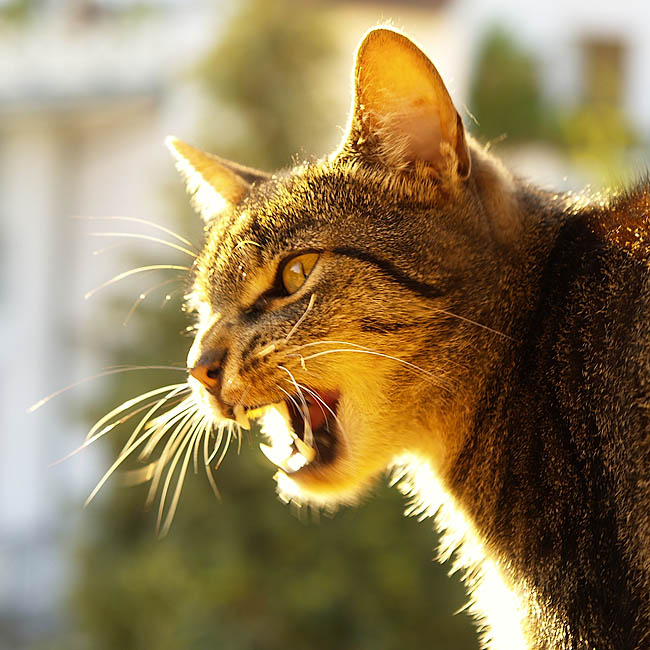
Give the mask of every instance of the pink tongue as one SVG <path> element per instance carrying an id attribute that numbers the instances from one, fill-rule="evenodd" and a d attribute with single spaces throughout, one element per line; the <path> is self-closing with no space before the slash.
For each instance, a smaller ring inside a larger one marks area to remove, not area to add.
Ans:
<path id="1" fill-rule="evenodd" d="M 321 428 L 325 421 L 329 417 L 334 418 L 335 408 L 339 397 L 339 393 L 335 391 L 315 391 L 320 399 L 308 404 L 309 413 L 312 431 L 316 431 Z"/>

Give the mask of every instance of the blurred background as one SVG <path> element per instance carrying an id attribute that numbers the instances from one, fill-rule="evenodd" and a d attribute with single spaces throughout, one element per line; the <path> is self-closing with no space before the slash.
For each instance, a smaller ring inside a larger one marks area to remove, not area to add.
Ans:
<path id="1" fill-rule="evenodd" d="M 216 500 L 204 476 L 189 476 L 170 535 L 160 540 L 155 535 L 155 510 L 144 509 L 146 487 L 126 489 L 112 479 L 86 510 L 82 504 L 130 433 L 128 425 L 62 463 L 51 464 L 79 446 L 93 421 L 131 396 L 183 379 L 179 370 L 131 370 L 83 382 L 28 415 L 27 408 L 55 390 L 119 364 L 182 366 L 191 340 L 181 334 L 189 324 L 181 311 L 185 275 L 174 269 L 136 273 L 84 300 L 84 295 L 121 272 L 148 264 L 187 265 L 183 254 L 148 240 L 96 233 L 165 234 L 148 224 L 113 219 L 131 216 L 170 228 L 200 247 L 202 232 L 162 143 L 169 133 L 226 157 L 269 170 L 329 152 L 341 138 L 350 99 L 350 69 L 354 47 L 368 27 L 390 20 L 418 40 L 438 67 L 470 131 L 504 157 L 515 171 L 543 185 L 567 189 L 614 187 L 646 170 L 650 127 L 650 7 L 645 0 L 527 3 L 512 0 L 311 0 L 68 0 L 0 0 L 0 331 L 3 344 L 0 383 L 0 648 L 49 650 L 174 649 L 477 649 L 472 621 L 461 611 L 466 599 L 457 578 L 433 560 L 436 542 L 431 523 L 402 517 L 406 504 L 396 490 L 383 487 L 363 506 L 324 517 L 283 506 L 274 496 L 273 469 L 258 451 L 254 434 L 243 438 L 240 454 L 231 449 L 217 475 L 221 498 Z"/>

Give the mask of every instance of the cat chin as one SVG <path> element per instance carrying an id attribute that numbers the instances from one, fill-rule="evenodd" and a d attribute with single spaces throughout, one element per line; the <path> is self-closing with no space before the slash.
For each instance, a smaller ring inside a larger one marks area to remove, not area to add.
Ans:
<path id="1" fill-rule="evenodd" d="M 305 431 L 300 427 L 286 402 L 269 405 L 249 414 L 258 420 L 261 426 L 261 432 L 266 441 L 260 445 L 261 450 L 278 469 L 275 477 L 282 500 L 328 508 L 340 504 L 356 504 L 385 470 L 388 461 L 374 451 L 360 449 L 354 442 L 368 438 L 362 418 L 353 416 L 350 401 L 336 391 L 319 391 L 320 404 L 329 410 L 328 416 L 323 423 L 316 419 L 317 411 L 311 404 L 311 420 L 315 428 L 311 436 L 313 448 L 305 444 Z"/>
<path id="2" fill-rule="evenodd" d="M 360 477 L 358 473 L 337 467 L 338 463 L 330 466 L 320 467 L 314 467 L 308 466 L 289 474 L 279 469 L 275 476 L 278 494 L 282 501 L 314 506 L 331 510 L 340 505 L 357 505 L 362 498 L 369 492 L 376 482 L 381 469 L 376 472 L 370 472 L 368 476 Z"/>
<path id="3" fill-rule="evenodd" d="M 195 400 L 200 410 L 215 423 L 227 423 L 240 429 L 249 429 L 251 419 L 259 422 L 264 440 L 260 445 L 261 452 L 279 469 L 275 476 L 280 498 L 285 501 L 312 505 L 328 509 L 340 505 L 354 505 L 366 494 L 391 463 L 392 456 L 380 441 L 384 436 L 378 436 L 379 422 L 368 422 L 355 398 L 345 397 L 337 390 L 308 389 L 301 395 L 302 409 L 295 407 L 300 402 L 297 398 L 252 408 L 234 407 L 235 421 L 222 415 L 217 401 L 190 377 Z"/>

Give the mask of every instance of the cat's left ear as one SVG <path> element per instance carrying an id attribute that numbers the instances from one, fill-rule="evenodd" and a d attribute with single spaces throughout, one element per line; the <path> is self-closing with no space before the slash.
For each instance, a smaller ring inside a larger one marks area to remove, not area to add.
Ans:
<path id="1" fill-rule="evenodd" d="M 393 29 L 378 28 L 370 31 L 359 46 L 354 69 L 355 96 L 349 134 L 341 152 L 350 151 L 361 153 L 394 168 L 403 168 L 418 161 L 424 163 L 439 177 L 451 168 L 459 179 L 466 179 L 470 174 L 471 161 L 462 121 L 438 72 L 426 55 L 409 39 Z"/>
<path id="2" fill-rule="evenodd" d="M 228 161 L 193 147 L 169 135 L 165 142 L 175 159 L 177 168 L 186 181 L 187 189 L 192 196 L 193 205 L 203 218 L 207 222 L 219 215 L 228 205 L 236 205 L 247 195 L 253 183 L 266 181 L 270 178 L 269 174 Z"/>

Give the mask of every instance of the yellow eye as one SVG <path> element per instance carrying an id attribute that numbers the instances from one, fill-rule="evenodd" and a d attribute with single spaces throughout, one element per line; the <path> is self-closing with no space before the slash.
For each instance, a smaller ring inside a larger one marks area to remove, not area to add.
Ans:
<path id="1" fill-rule="evenodd" d="M 311 272 L 319 257 L 319 253 L 307 253 L 297 256 L 289 260 L 284 266 L 282 270 L 282 283 L 285 290 L 289 295 L 294 293 L 300 289 Z"/>

